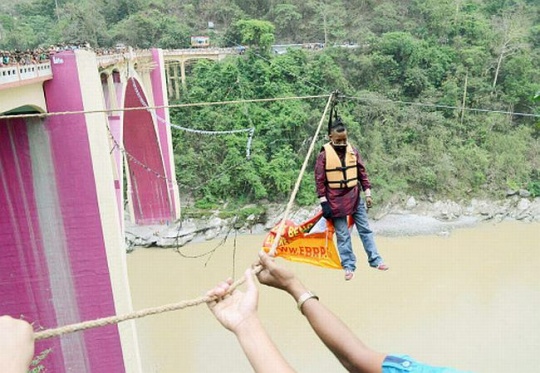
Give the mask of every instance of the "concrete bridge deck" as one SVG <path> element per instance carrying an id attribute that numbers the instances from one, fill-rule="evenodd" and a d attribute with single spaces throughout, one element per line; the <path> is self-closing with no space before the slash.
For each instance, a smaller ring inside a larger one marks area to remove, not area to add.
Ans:
<path id="1" fill-rule="evenodd" d="M 31 84 L 40 83 L 53 78 L 50 61 L 49 61 L 38 64 L 28 65 L 20 65 L 0 67 L 0 89 L 7 89 L 19 86 L 22 84 Z"/>

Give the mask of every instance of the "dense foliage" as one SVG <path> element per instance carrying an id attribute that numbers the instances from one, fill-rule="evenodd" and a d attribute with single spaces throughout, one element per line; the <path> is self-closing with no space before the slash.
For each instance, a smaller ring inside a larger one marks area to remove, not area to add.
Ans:
<path id="1" fill-rule="evenodd" d="M 540 195 L 540 103 L 533 98 L 540 92 L 540 4 L 534 0 L 321 0 L 290 0 L 286 2 L 253 0 L 172 1 L 168 0 L 33 0 L 0 5 L 0 49 L 28 48 L 60 42 L 89 41 L 91 45 L 105 47 L 121 42 L 138 47 L 188 48 L 190 34 L 210 34 L 213 45 L 228 46 L 242 43 L 250 46 L 245 54 L 219 62 L 202 61 L 189 66 L 187 88 L 182 94 L 182 103 L 328 94 L 336 89 L 344 94 L 338 107 L 349 126 L 349 135 L 366 159 L 376 198 L 382 201 L 403 194 L 463 199 L 477 196 L 500 197 L 509 189 L 527 188 L 533 195 Z M 186 108 L 171 110 L 172 122 L 191 128 L 214 130 L 255 128 L 250 159 L 246 159 L 247 134 L 207 136 L 174 131 L 175 160 L 182 195 L 194 197 L 202 206 L 230 200 L 245 203 L 264 200 L 283 201 L 289 197 L 326 103 L 326 98 Z M 296 201 L 303 204 L 314 202 L 313 154 Z M 292 49 L 286 54 L 272 54 L 272 43 L 325 43 L 325 49 Z M 324 143 L 324 130 L 316 146 Z M 207 29 L 210 20 L 215 28 Z"/>

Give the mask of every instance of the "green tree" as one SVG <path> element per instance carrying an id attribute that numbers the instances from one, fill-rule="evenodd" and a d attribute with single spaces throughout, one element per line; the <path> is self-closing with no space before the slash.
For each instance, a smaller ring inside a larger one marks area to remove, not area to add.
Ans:
<path id="1" fill-rule="evenodd" d="M 429 38 L 435 38 L 446 43 L 449 36 L 453 34 L 455 25 L 459 16 L 461 0 L 413 0 L 411 6 L 411 13 L 417 16 L 418 22 L 417 28 L 422 36 Z"/>
<path id="2" fill-rule="evenodd" d="M 528 48 L 527 40 L 528 32 L 531 26 L 531 18 L 528 13 L 528 9 L 520 7 L 506 11 L 500 16 L 493 18 L 493 26 L 496 33 L 496 38 L 494 41 L 494 51 L 496 55 L 496 61 L 494 69 L 493 78 L 492 89 L 495 90 L 503 63 L 507 58 L 519 52 Z"/>
<path id="3" fill-rule="evenodd" d="M 314 14 L 310 23 L 311 29 L 318 31 L 307 41 L 318 41 L 322 40 L 326 46 L 330 46 L 333 43 L 342 44 L 346 42 L 346 34 L 344 26 L 345 11 L 341 0 L 311 0 L 306 3 L 306 6 L 312 7 Z"/>
<path id="4" fill-rule="evenodd" d="M 235 22 L 240 19 L 249 18 L 244 10 L 235 3 L 228 0 L 217 0 L 207 3 L 201 3 L 201 7 L 197 10 L 198 16 L 194 18 L 200 18 L 204 21 L 210 21 L 214 22 L 217 31 L 220 33 L 227 30 Z M 202 6 L 204 4 L 204 9 Z"/>
<path id="5" fill-rule="evenodd" d="M 238 31 L 240 37 L 241 43 L 254 47 L 265 53 L 269 53 L 270 47 L 274 42 L 275 40 L 274 36 L 275 28 L 270 22 L 260 20 L 252 19 L 250 20 L 240 20 L 235 23 L 235 27 Z"/>
<path id="6" fill-rule="evenodd" d="M 408 31 L 407 25 L 410 24 L 407 20 L 407 11 L 404 2 L 383 1 L 377 2 L 372 11 L 372 17 L 370 21 L 371 29 L 375 34 L 379 35 L 383 33 L 397 31 Z"/>
<path id="7" fill-rule="evenodd" d="M 106 24 L 105 19 L 99 11 L 94 2 L 90 0 L 86 0 L 75 3 L 73 2 L 66 3 L 61 9 L 61 15 L 58 27 L 62 42 L 72 43 L 89 42 L 91 46 L 103 45 L 108 43 L 108 35 L 106 32 Z"/>
<path id="8" fill-rule="evenodd" d="M 244 10 L 247 14 L 253 16 L 251 17 L 261 19 L 269 12 L 270 8 L 271 2 L 264 0 L 234 0 L 234 2 L 239 8 Z"/>
<path id="9" fill-rule="evenodd" d="M 146 0 L 102 0 L 104 4 L 103 3 L 103 8 L 105 17 L 108 24 L 113 24 L 118 23 L 123 20 L 145 9 L 148 4 L 146 4 Z"/>
<path id="10" fill-rule="evenodd" d="M 184 48 L 189 46 L 189 38 L 191 30 L 179 23 L 177 19 L 161 12 L 157 9 L 152 9 L 139 12 L 123 20 L 116 25 L 113 31 L 113 36 L 114 40 L 133 46 L 144 48 L 158 47 L 165 48 Z"/>
<path id="11" fill-rule="evenodd" d="M 42 16 L 57 20 L 58 16 L 58 8 L 64 5 L 68 1 L 64 0 L 36 0 L 28 2 L 22 2 L 18 4 L 15 4 L 15 14 L 22 17 L 31 16 Z"/>
<path id="12" fill-rule="evenodd" d="M 284 3 L 286 4 L 277 4 L 273 12 L 273 22 L 275 25 L 277 30 L 279 30 L 278 36 L 281 41 L 297 42 L 301 42 L 298 32 L 298 24 L 301 22 L 302 16 L 299 12 L 297 6 L 290 4 Z"/>

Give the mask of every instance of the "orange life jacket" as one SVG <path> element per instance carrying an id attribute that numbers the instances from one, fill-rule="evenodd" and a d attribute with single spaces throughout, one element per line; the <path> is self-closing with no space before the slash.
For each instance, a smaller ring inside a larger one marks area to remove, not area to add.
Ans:
<path id="1" fill-rule="evenodd" d="M 352 146 L 348 143 L 343 161 L 342 162 L 330 142 L 323 146 L 326 153 L 326 161 L 325 168 L 327 184 L 329 188 L 350 188 L 356 186 L 358 182 L 357 163 L 357 159 Z"/>

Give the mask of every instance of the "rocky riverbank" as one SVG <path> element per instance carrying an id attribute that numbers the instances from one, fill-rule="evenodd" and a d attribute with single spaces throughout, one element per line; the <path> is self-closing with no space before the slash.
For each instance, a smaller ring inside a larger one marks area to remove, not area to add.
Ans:
<path id="1" fill-rule="evenodd" d="M 465 204 L 452 201 L 418 201 L 412 196 L 369 211 L 371 228 L 377 235 L 388 236 L 441 235 L 449 235 L 453 229 L 472 226 L 485 221 L 501 222 L 507 220 L 515 220 L 525 222 L 540 222 L 540 198 L 531 198 L 526 191 L 508 192 L 504 200 L 492 201 L 473 199 Z M 165 248 L 183 246 L 188 243 L 214 239 L 232 232 L 240 234 L 264 234 L 277 224 L 284 215 L 286 205 L 268 205 L 264 213 L 258 216 L 252 215 L 240 223 L 236 218 L 220 219 L 218 210 L 211 215 L 200 219 L 191 218 L 183 219 L 173 224 L 145 226 L 138 226 L 126 221 L 126 240 L 127 250 L 131 251 L 136 247 L 160 247 Z M 297 208 L 290 212 L 288 218 L 296 222 L 302 222 L 317 213 L 320 207 L 316 206 Z"/>

